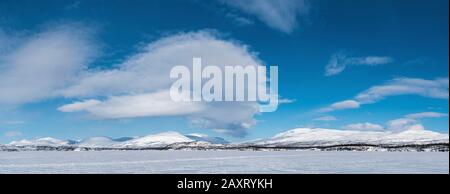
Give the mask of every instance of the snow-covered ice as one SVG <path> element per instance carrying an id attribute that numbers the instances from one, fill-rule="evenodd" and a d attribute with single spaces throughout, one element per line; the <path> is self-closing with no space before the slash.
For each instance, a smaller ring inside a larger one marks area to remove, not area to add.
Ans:
<path id="1" fill-rule="evenodd" d="M 203 151 L 194 150 L 186 151 L 176 150 L 158 151 L 94 151 L 84 152 L 44 151 L 0 152 L 0 173 L 445 173 L 449 173 L 449 152 L 332 152 L 310 151 Z"/>

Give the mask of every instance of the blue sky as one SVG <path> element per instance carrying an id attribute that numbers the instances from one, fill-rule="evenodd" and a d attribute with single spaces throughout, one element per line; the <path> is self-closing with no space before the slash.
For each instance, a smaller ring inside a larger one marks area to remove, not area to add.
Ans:
<path id="1" fill-rule="evenodd" d="M 332 0 L 236 1 L 171 0 L 167 1 L 120 1 L 116 0 L 72 1 L 9 1 L 0 1 L 0 142 L 6 143 L 13 140 L 49 136 L 64 139 L 79 139 L 91 136 L 103 135 L 112 137 L 137 136 L 171 130 L 187 133 L 203 133 L 236 141 L 267 137 L 295 127 L 323 127 L 347 130 L 404 130 L 394 123 L 405 123 L 419 125 L 428 130 L 448 133 L 448 33 L 448 0 L 442 0 L 389 0 L 369 1 Z M 191 45 L 201 45 L 194 53 L 204 54 L 204 60 L 220 61 L 220 57 L 209 50 L 236 56 L 231 61 L 254 60 L 279 67 L 279 94 L 292 102 L 281 104 L 275 113 L 255 113 L 236 104 L 216 111 L 196 114 L 147 114 L 136 116 L 111 116 L 110 109 L 100 109 L 69 110 L 60 110 L 63 106 L 90 100 L 105 102 L 105 106 L 111 106 L 109 99 L 113 97 L 140 95 L 143 89 L 136 86 L 142 80 L 137 73 L 126 68 L 127 64 L 150 73 L 151 81 L 157 85 L 149 91 L 159 87 L 157 68 L 164 64 L 165 58 L 154 53 L 175 48 L 184 43 L 187 50 L 192 50 Z M 154 59 L 150 68 L 134 65 L 139 57 Z M 91 118 L 94 114 L 109 115 L 101 118 Z"/>

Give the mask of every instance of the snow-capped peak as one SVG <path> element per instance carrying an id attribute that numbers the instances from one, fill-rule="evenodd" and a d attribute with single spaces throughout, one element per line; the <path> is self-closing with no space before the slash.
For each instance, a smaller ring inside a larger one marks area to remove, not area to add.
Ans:
<path id="1" fill-rule="evenodd" d="M 119 142 L 117 142 L 108 137 L 102 136 L 98 136 L 96 137 L 91 137 L 83 140 L 78 143 L 79 146 L 86 147 L 109 147 L 113 146 Z"/>
<path id="2" fill-rule="evenodd" d="M 184 135 L 180 133 L 173 131 L 166 132 L 155 134 L 139 137 L 125 137 L 115 138 L 115 139 L 103 136 L 99 136 L 87 138 L 80 141 L 73 141 L 69 140 L 65 141 L 49 137 L 42 138 L 31 140 L 27 140 L 13 141 L 7 145 L 14 146 L 62 146 L 67 145 L 83 147 L 88 148 L 113 148 L 154 147 L 162 147 L 173 144 L 182 143 L 199 142 L 207 144 L 225 144 L 229 142 L 221 138 L 217 137 L 209 137 L 208 135 L 200 134 L 194 134 Z"/>
<path id="3" fill-rule="evenodd" d="M 377 145 L 384 144 L 394 144 L 398 145 L 411 144 L 420 144 L 449 143 L 449 135 L 423 129 L 423 127 L 417 126 L 400 132 L 392 131 L 367 131 L 343 130 L 320 128 L 299 128 L 280 133 L 270 138 L 231 144 L 235 146 L 246 145 L 251 145 L 279 147 L 315 146 L 337 145 L 354 144 L 373 144 Z M 14 141 L 9 144 L 11 146 L 24 146 L 28 147 L 39 146 L 50 146 L 54 147 L 61 146 L 69 146 L 89 148 L 136 148 L 157 147 L 194 145 L 197 146 L 217 146 L 221 144 L 228 144 L 227 141 L 219 137 L 212 137 L 202 134 L 189 134 L 185 135 L 172 131 L 139 137 L 129 138 L 131 137 L 114 139 L 107 137 L 91 137 L 78 142 L 65 141 L 49 137 L 42 138 L 31 140 L 26 140 Z"/>
<path id="4" fill-rule="evenodd" d="M 135 146 L 136 147 L 146 147 L 163 146 L 178 143 L 192 142 L 193 140 L 177 132 L 171 131 L 167 132 L 165 132 L 157 134 L 144 136 L 126 141 L 120 144 L 120 146 L 127 147 Z"/>

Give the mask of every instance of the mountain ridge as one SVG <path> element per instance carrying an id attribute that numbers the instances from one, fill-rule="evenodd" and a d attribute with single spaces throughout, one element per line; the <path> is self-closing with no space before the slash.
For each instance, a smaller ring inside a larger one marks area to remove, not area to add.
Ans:
<path id="1" fill-rule="evenodd" d="M 248 141 L 241 143 L 230 143 L 224 139 L 219 137 L 212 137 L 202 134 L 184 134 L 174 131 L 170 131 L 138 137 L 131 138 L 127 137 L 114 139 L 109 137 L 99 136 L 87 138 L 80 141 L 68 140 L 61 140 L 49 137 L 27 140 L 14 141 L 8 144 L 0 146 L 5 150 L 11 149 L 26 150 L 50 150 L 54 149 L 69 150 L 77 150 L 134 149 L 259 149 L 298 149 L 341 150 L 385 150 L 389 151 L 389 149 L 402 150 L 406 147 L 410 150 L 422 151 L 428 149 L 442 151 L 448 151 L 449 135 L 441 133 L 425 130 L 407 130 L 399 132 L 361 131 L 343 130 L 319 128 L 298 128 L 279 133 L 270 138 Z"/>

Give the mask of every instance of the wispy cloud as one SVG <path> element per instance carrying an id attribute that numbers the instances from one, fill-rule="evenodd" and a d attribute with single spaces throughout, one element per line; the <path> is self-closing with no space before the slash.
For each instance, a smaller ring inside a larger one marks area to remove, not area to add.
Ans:
<path id="1" fill-rule="evenodd" d="M 356 123 L 347 125 L 343 127 L 342 128 L 346 130 L 366 131 L 383 131 L 384 129 L 384 127 L 380 125 L 367 122 L 363 123 Z"/>
<path id="2" fill-rule="evenodd" d="M 279 0 L 275 1 L 271 0 L 219 0 L 223 3 L 232 7 L 240 10 L 250 15 L 254 15 L 261 21 L 268 25 L 270 27 L 276 29 L 285 33 L 290 33 L 294 31 L 298 24 L 299 17 L 307 15 L 309 11 L 309 6 L 307 0 Z"/>
<path id="3" fill-rule="evenodd" d="M 293 103 L 297 101 L 296 99 L 281 98 L 279 98 L 278 103 L 281 104 L 286 104 Z"/>
<path id="4" fill-rule="evenodd" d="M 334 121 L 338 120 L 336 117 L 332 116 L 324 116 L 320 117 L 313 119 L 315 121 Z"/>
<path id="5" fill-rule="evenodd" d="M 342 101 L 334 103 L 329 106 L 325 108 L 319 109 L 319 112 L 329 112 L 337 110 L 350 109 L 355 109 L 360 107 L 360 103 L 354 100 L 344 100 L 346 101 Z"/>
<path id="6" fill-rule="evenodd" d="M 4 133 L 4 136 L 8 138 L 17 137 L 17 136 L 21 136 L 23 134 L 19 131 L 8 131 Z"/>
<path id="7" fill-rule="evenodd" d="M 444 113 L 430 112 L 423 112 L 419 113 L 409 114 L 397 119 L 391 120 L 386 123 L 386 129 L 392 131 L 416 130 L 424 130 L 425 128 L 420 121 L 420 119 L 427 118 L 434 118 L 445 117 L 449 115 Z"/>
<path id="8" fill-rule="evenodd" d="M 448 89 L 449 85 L 449 78 L 437 78 L 433 80 L 429 80 L 417 78 L 411 78 L 403 77 L 394 79 L 382 85 L 374 86 L 363 92 L 359 94 L 354 98 L 362 104 L 374 103 L 385 98 L 390 96 L 407 95 L 417 95 L 430 98 L 443 99 L 449 99 L 449 93 Z"/>
<path id="9" fill-rule="evenodd" d="M 345 54 L 341 52 L 340 52 L 331 56 L 331 58 L 329 62 L 325 67 L 325 75 L 327 76 L 331 76 L 336 75 L 342 72 L 349 66 L 374 66 L 387 64 L 392 62 L 394 60 L 390 57 L 382 56 L 374 56 L 358 57 L 354 57 L 348 56 Z"/>
<path id="10" fill-rule="evenodd" d="M 419 113 L 409 114 L 399 118 L 387 121 L 384 126 L 377 124 L 367 122 L 363 123 L 356 123 L 348 125 L 341 127 L 346 130 L 367 131 L 393 131 L 395 132 L 413 130 L 425 130 L 425 128 L 419 119 L 426 118 L 435 118 L 444 117 L 448 116 L 448 114 L 433 112 L 423 112 Z"/>
<path id="11" fill-rule="evenodd" d="M 444 113 L 432 112 L 420 112 L 422 113 L 417 113 L 411 114 L 404 116 L 407 118 L 414 119 L 431 118 L 435 118 L 448 117 L 448 114 Z"/>
<path id="12" fill-rule="evenodd" d="M 385 126 L 368 122 L 362 123 L 356 123 L 347 125 L 342 127 L 343 130 L 362 131 L 389 131 L 396 132 L 412 130 L 425 130 L 425 127 L 418 121 L 414 119 L 404 118 L 405 117 L 401 118 L 390 120 L 386 122 Z"/>
<path id="13" fill-rule="evenodd" d="M 71 10 L 76 9 L 80 6 L 81 2 L 82 1 L 79 0 L 75 1 L 67 5 L 64 9 L 68 11 Z"/>
<path id="14" fill-rule="evenodd" d="M 253 25 L 254 23 L 254 21 L 248 18 L 241 16 L 238 15 L 233 13 L 228 13 L 227 12 L 226 17 L 232 20 L 233 22 L 239 26 L 244 26 Z"/>
<path id="15" fill-rule="evenodd" d="M 429 80 L 417 78 L 408 78 L 404 77 L 402 78 L 396 78 L 384 84 L 371 87 L 367 90 L 360 93 L 353 99 L 334 103 L 327 107 L 320 109 L 319 108 L 319 112 L 329 112 L 337 110 L 352 109 L 359 108 L 361 105 L 375 103 L 390 96 L 409 95 L 416 95 L 430 98 L 439 99 L 449 99 L 449 93 L 448 89 L 449 85 L 449 78 L 437 78 L 433 80 Z M 437 116 L 436 114 L 426 113 L 421 116 L 432 115 Z"/>

